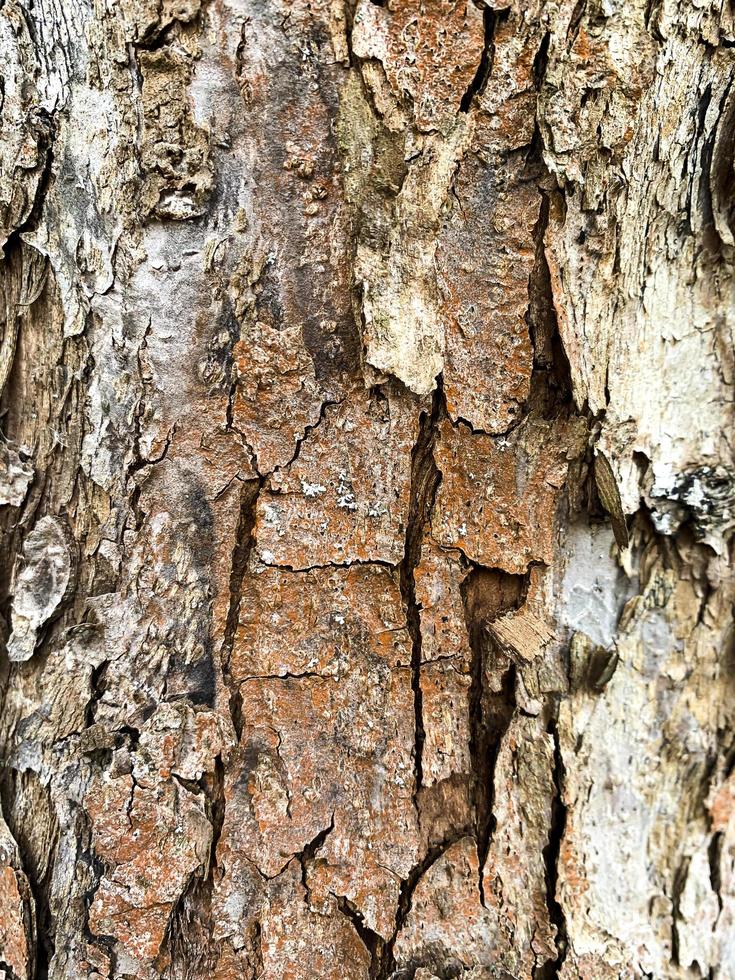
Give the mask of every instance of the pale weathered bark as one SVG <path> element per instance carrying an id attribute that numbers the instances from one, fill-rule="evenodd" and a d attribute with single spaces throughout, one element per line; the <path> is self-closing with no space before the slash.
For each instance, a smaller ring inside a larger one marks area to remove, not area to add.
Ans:
<path id="1" fill-rule="evenodd" d="M 735 227 L 735 22 L 727 0 L 4 0 L 0 5 L 3 75 L 0 139 L 1 616 L 0 974 L 8 978 L 528 978 L 735 978 L 735 664 L 731 538 L 735 515 L 732 419 Z"/>

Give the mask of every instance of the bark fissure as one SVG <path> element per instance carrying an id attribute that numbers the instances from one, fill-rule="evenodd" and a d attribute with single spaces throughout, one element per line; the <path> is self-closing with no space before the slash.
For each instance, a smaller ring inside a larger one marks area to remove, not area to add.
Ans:
<path id="1" fill-rule="evenodd" d="M 34 921 L 36 930 L 34 954 L 35 962 L 35 976 L 40 980 L 48 980 L 50 966 L 56 950 L 54 923 L 50 891 L 53 872 L 53 855 L 49 854 L 45 859 L 39 854 L 35 838 L 33 821 L 47 815 L 53 824 L 52 843 L 58 840 L 58 825 L 50 809 L 48 791 L 40 785 L 36 776 L 31 772 L 23 773 L 15 769 L 8 769 L 0 775 L 0 813 L 12 835 L 30 891 L 30 898 L 34 905 Z M 21 813 L 16 822 L 13 801 L 22 794 L 23 783 L 34 785 L 33 794 L 39 804 L 38 813 Z"/>
<path id="2" fill-rule="evenodd" d="M 231 676 L 230 665 L 236 632 L 238 627 L 243 582 L 246 574 L 251 553 L 255 544 L 254 531 L 256 522 L 258 498 L 264 483 L 263 479 L 242 482 L 240 493 L 240 510 L 231 562 L 229 585 L 230 598 L 222 646 L 222 664 L 223 678 L 229 693 L 229 708 L 236 739 L 240 740 L 242 733 L 242 699 L 238 684 Z"/>
<path id="3" fill-rule="evenodd" d="M 510 8 L 494 8 L 484 5 L 483 12 L 484 43 L 480 62 L 475 75 L 460 102 L 460 112 L 467 113 L 477 97 L 482 95 L 492 73 L 494 53 L 495 49 L 494 36 L 497 25 L 507 19 L 510 13 Z"/>
<path id="4" fill-rule="evenodd" d="M 308 883 L 308 873 L 309 863 L 314 861 L 318 853 L 324 845 L 329 835 L 334 829 L 334 814 L 333 812 L 329 825 L 318 833 L 312 840 L 308 842 L 300 852 L 295 855 L 301 866 L 301 882 L 305 892 L 305 900 L 308 906 L 311 896 L 311 889 Z"/>
<path id="5" fill-rule="evenodd" d="M 385 980 L 393 974 L 394 962 L 390 956 L 388 945 L 382 936 L 377 933 L 365 924 L 363 916 L 354 904 L 344 896 L 335 896 L 338 909 L 351 923 L 356 933 L 370 955 L 369 980 Z"/>
<path id="6" fill-rule="evenodd" d="M 553 960 L 549 960 L 534 971 L 534 980 L 552 980 L 559 977 L 567 954 L 568 938 L 565 911 L 559 899 L 558 891 L 561 849 L 566 828 L 567 810 L 564 800 L 564 781 L 565 769 L 561 749 L 557 722 L 553 717 L 548 726 L 548 731 L 552 736 L 554 744 L 553 767 L 554 798 L 552 802 L 551 825 L 549 829 L 548 842 L 544 850 L 544 858 L 547 900 L 549 919 L 556 930 L 557 957 Z M 554 705 L 551 712 L 556 713 L 558 707 Z"/>
<path id="7" fill-rule="evenodd" d="M 472 795 L 479 870 L 478 886 L 482 905 L 485 905 L 483 873 L 497 821 L 493 811 L 495 770 L 502 741 L 517 709 L 515 693 L 517 668 L 498 647 L 488 631 L 488 626 L 499 616 L 523 605 L 527 584 L 525 576 L 510 575 L 496 569 L 474 568 L 462 582 L 462 595 L 470 647 L 472 652 L 471 681 L 468 698 L 469 730 L 469 751 L 472 773 Z"/>
<path id="8" fill-rule="evenodd" d="M 396 970 L 395 945 L 411 911 L 413 895 L 423 878 L 431 868 L 447 851 L 450 847 L 461 839 L 464 834 L 455 834 L 428 849 L 423 857 L 410 871 L 407 877 L 402 880 L 400 889 L 394 930 L 390 937 L 386 940 L 371 930 L 365 927 L 361 915 L 350 914 L 349 916 L 360 936 L 371 954 L 371 963 L 370 980 L 391 980 Z"/>
<path id="9" fill-rule="evenodd" d="M 407 619 L 407 625 L 412 647 L 411 666 L 414 703 L 414 730 L 415 800 L 423 784 L 423 749 L 425 736 L 422 711 L 421 671 L 422 655 L 422 641 L 420 611 L 416 598 L 414 571 L 419 563 L 424 530 L 429 522 L 441 476 L 435 462 L 433 452 L 438 433 L 438 424 L 444 410 L 443 394 L 440 382 L 433 396 L 431 412 L 422 414 L 419 424 L 419 436 L 412 452 L 410 497 L 404 556 L 400 566 L 400 583 Z"/>
<path id="10" fill-rule="evenodd" d="M 684 858 L 675 871 L 672 883 L 671 906 L 671 960 L 674 965 L 680 966 L 680 938 L 679 933 L 680 903 L 690 864 L 690 858 Z"/>

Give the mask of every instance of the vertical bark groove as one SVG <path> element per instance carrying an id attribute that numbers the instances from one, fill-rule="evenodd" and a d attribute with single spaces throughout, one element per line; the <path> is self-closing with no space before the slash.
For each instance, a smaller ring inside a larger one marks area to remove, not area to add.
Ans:
<path id="1" fill-rule="evenodd" d="M 414 705 L 414 731 L 415 799 L 423 786 L 423 748 L 425 736 L 423 721 L 421 681 L 422 643 L 420 612 L 416 597 L 414 573 L 420 559 L 421 545 L 425 527 L 430 520 L 436 494 L 441 478 L 434 459 L 433 450 L 437 435 L 437 425 L 444 411 L 441 381 L 432 399 L 431 411 L 420 415 L 418 437 L 411 455 L 411 475 L 409 505 L 405 537 L 405 551 L 400 567 L 400 584 L 407 617 L 407 627 L 411 640 L 411 668 Z"/>

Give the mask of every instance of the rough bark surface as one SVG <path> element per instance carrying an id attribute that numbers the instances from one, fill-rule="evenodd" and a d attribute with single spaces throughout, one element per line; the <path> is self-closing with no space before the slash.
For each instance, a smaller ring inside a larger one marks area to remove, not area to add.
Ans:
<path id="1" fill-rule="evenodd" d="M 96 978 L 590 980 L 735 978 L 735 727 L 733 365 L 735 310 L 735 17 L 723 0 L 6 0 L 0 3 L 0 429 L 0 761 L 0 974 L 9 980 Z"/>

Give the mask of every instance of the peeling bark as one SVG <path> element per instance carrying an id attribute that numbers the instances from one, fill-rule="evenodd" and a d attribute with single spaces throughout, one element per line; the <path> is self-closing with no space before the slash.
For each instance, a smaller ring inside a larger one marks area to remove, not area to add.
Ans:
<path id="1" fill-rule="evenodd" d="M 0 279 L 0 975 L 12 979 L 269 978 L 588 980 L 735 977 L 735 754 L 732 536 L 735 520 L 733 425 L 735 18 L 720 0 L 557 0 L 152 0 L 115 3 L 5 0 L 0 6 Z"/>

